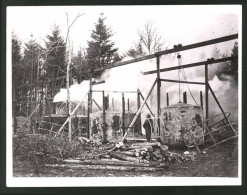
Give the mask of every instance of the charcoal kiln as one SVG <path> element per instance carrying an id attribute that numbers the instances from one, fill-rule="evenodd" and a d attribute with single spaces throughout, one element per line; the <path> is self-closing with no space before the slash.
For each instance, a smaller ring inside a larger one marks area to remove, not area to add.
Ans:
<path id="1" fill-rule="evenodd" d="M 105 113 L 105 126 L 104 125 L 104 116 L 103 111 L 101 111 L 95 112 L 90 114 L 90 128 L 91 136 L 93 136 L 96 134 L 100 133 L 105 136 L 105 140 L 112 142 L 117 142 L 121 140 L 123 136 L 124 132 L 128 127 L 131 122 L 135 116 L 135 112 L 129 112 L 125 114 L 124 123 L 122 116 L 122 112 L 121 112 L 106 110 Z M 133 136 L 135 132 L 138 132 L 138 123 L 135 124 L 135 125 L 129 133 L 128 136 Z M 104 126 L 105 128 L 105 130 L 104 131 Z"/>
<path id="2" fill-rule="evenodd" d="M 204 134 L 203 129 L 203 115 L 202 108 L 199 106 L 192 105 L 184 103 L 179 103 L 173 105 L 162 108 L 161 109 L 161 129 L 160 133 L 161 137 L 164 141 L 166 144 L 175 145 L 184 145 L 184 141 L 189 144 L 193 143 L 193 137 L 196 138 L 203 135 Z M 203 138 L 202 137 L 200 140 L 199 138 L 199 143 L 203 143 Z"/>

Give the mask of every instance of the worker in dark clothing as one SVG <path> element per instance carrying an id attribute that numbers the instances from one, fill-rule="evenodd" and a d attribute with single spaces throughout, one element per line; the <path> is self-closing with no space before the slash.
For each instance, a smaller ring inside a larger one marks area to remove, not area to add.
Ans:
<path id="1" fill-rule="evenodd" d="M 153 120 L 151 119 L 151 115 L 149 114 L 147 114 L 146 119 L 143 125 L 144 128 L 146 133 L 146 138 L 148 142 L 151 142 L 151 135 L 153 128 Z"/>

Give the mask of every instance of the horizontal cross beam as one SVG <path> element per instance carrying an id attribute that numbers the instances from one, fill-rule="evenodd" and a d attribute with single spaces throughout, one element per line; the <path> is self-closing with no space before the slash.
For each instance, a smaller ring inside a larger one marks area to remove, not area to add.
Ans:
<path id="1" fill-rule="evenodd" d="M 179 48 L 170 49 L 158 52 L 157 52 L 154 54 L 149 55 L 122 62 L 112 64 L 102 67 L 97 68 L 92 71 L 96 72 L 102 71 L 104 70 L 129 64 L 146 60 L 154 58 L 158 56 L 160 56 L 168 54 L 187 50 L 201 47 L 209 45 L 216 44 L 222 42 L 233 40 L 238 38 L 238 34 L 234 34 L 232 35 L 226 36 L 214 39 L 196 43 L 184 46 L 182 46 Z M 85 69 L 87 70 L 82 71 L 82 74 L 86 74 L 91 72 L 91 70 L 89 69 Z"/>
<path id="2" fill-rule="evenodd" d="M 99 90 L 92 90 L 92 92 L 101 92 L 114 93 L 137 93 L 137 91 L 113 91 Z"/>
<path id="3" fill-rule="evenodd" d="M 209 64 L 209 62 L 207 61 L 200 61 L 202 62 L 198 62 L 184 65 L 172 67 L 164 68 L 165 69 L 160 69 L 160 72 L 165 72 L 169 71 L 178 70 L 184 68 L 188 68 L 192 67 L 201 66 L 207 64 Z M 211 61 L 210 64 L 215 64 L 218 63 L 222 62 L 229 61 L 237 59 L 236 57 L 225 57 L 227 58 L 222 58 L 214 60 Z M 157 70 L 151 70 L 153 71 L 149 71 L 142 73 L 145 75 L 157 73 Z"/>
<path id="4" fill-rule="evenodd" d="M 193 84 L 204 85 L 205 85 L 205 83 L 199 82 L 185 81 L 174 80 L 166 79 L 160 79 L 160 81 L 168 82 L 181 83 Z"/>

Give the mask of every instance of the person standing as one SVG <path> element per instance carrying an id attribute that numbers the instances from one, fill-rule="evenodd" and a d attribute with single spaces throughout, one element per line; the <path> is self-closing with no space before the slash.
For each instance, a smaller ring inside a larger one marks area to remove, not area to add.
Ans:
<path id="1" fill-rule="evenodd" d="M 153 120 L 151 119 L 151 115 L 149 114 L 147 114 L 146 119 L 143 125 L 144 128 L 146 133 L 146 138 L 148 142 L 151 142 L 151 135 L 153 128 Z"/>

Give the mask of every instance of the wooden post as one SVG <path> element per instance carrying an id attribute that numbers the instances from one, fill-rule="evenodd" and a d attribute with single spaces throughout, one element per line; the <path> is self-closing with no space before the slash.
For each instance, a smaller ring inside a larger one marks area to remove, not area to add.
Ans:
<path id="1" fill-rule="evenodd" d="M 106 110 L 109 110 L 109 93 L 107 96 L 107 106 Z"/>
<path id="2" fill-rule="evenodd" d="M 206 117 L 205 120 L 207 120 L 209 116 L 209 111 L 208 96 L 208 64 L 205 64 L 205 110 L 206 114 L 205 112 Z M 206 123 L 208 126 L 208 121 Z"/>
<path id="3" fill-rule="evenodd" d="M 103 106 L 102 104 L 103 110 L 103 141 L 105 144 L 107 140 L 106 135 L 107 135 L 106 132 L 106 112 L 105 114 L 106 107 L 105 94 L 103 90 L 102 94 Z"/>
<path id="4" fill-rule="evenodd" d="M 114 98 L 112 98 L 112 111 L 114 111 Z"/>
<path id="5" fill-rule="evenodd" d="M 142 133 L 141 118 L 141 117 L 140 115 L 137 119 L 137 123 L 138 133 L 140 136 Z M 140 98 L 141 94 L 139 88 L 137 90 L 137 110 L 140 108 L 141 104 Z"/>
<path id="6" fill-rule="evenodd" d="M 202 91 L 200 91 L 200 104 L 203 111 L 203 98 Z"/>
<path id="7" fill-rule="evenodd" d="M 169 106 L 169 94 L 168 93 L 166 94 L 167 106 Z"/>
<path id="8" fill-rule="evenodd" d="M 129 99 L 128 97 L 127 101 L 128 111 L 130 110 Z"/>
<path id="9" fill-rule="evenodd" d="M 125 102 L 124 93 L 122 93 L 122 122 L 123 136 L 125 133 Z"/>
<path id="10" fill-rule="evenodd" d="M 161 96 L 160 98 L 160 90 L 161 86 L 160 75 L 160 60 L 159 56 L 156 57 L 157 67 L 157 116 L 158 118 L 160 114 L 160 105 L 161 107 L 160 102 L 161 104 L 160 100 Z M 158 131 L 160 137 L 160 122 L 159 117 L 158 119 Z"/>
<path id="11" fill-rule="evenodd" d="M 187 91 L 183 92 L 183 102 L 187 104 L 187 96 L 186 92 Z"/>
<path id="12" fill-rule="evenodd" d="M 88 107 L 87 111 L 88 125 L 88 132 L 87 130 L 88 139 L 90 139 L 90 92 L 88 92 Z"/>
<path id="13" fill-rule="evenodd" d="M 88 98 L 88 139 L 90 139 L 90 127 L 91 129 L 90 124 L 90 114 L 92 111 L 92 72 L 90 75 L 89 89 Z"/>
<path id="14" fill-rule="evenodd" d="M 31 114 L 32 108 L 32 94 L 33 96 L 32 91 L 32 85 L 30 88 L 30 96 L 29 109 L 29 114 Z M 31 116 L 30 125 L 30 132 L 28 133 L 32 134 L 33 132 L 33 127 L 32 118 Z"/>

